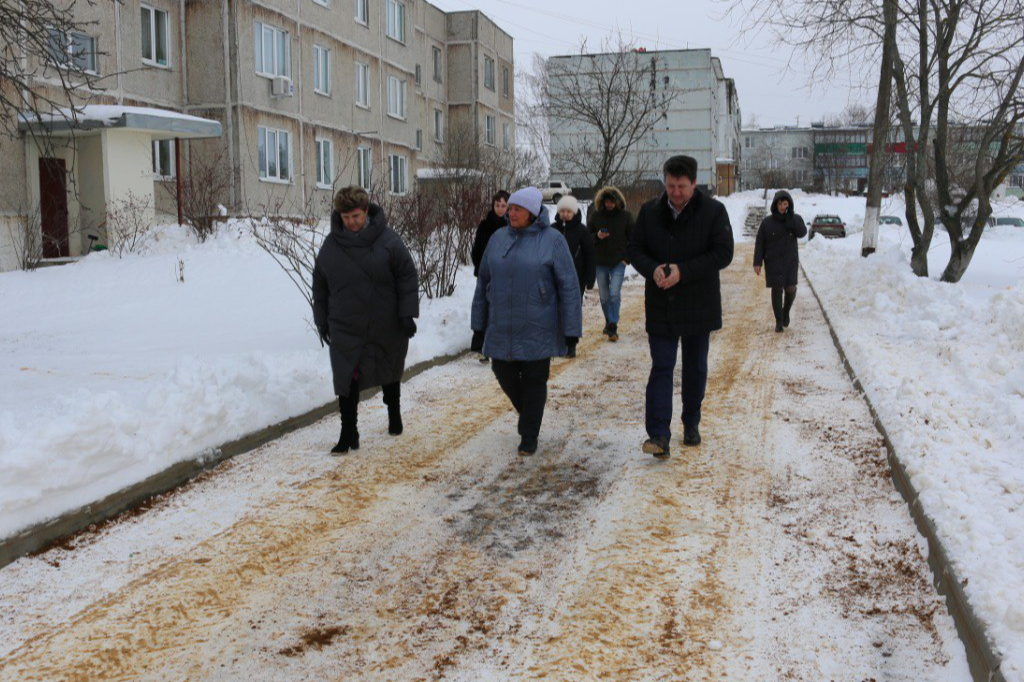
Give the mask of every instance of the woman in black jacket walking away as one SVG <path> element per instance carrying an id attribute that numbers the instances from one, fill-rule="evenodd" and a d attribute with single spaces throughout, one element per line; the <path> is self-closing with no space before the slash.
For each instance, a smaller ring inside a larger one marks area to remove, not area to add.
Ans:
<path id="1" fill-rule="evenodd" d="M 593 290 L 596 280 L 596 260 L 594 240 L 593 236 L 584 224 L 577 200 L 571 196 L 564 196 L 558 203 L 556 209 L 556 218 L 551 226 L 565 237 L 574 262 L 580 287 L 581 299 L 585 290 Z M 576 357 L 576 347 L 571 345 L 567 357 Z"/>
<path id="2" fill-rule="evenodd" d="M 389 434 L 398 435 L 403 431 L 400 409 L 400 383 L 404 370 L 409 341 L 416 333 L 415 319 L 419 315 L 418 278 L 414 262 L 400 237 L 387 226 L 383 209 L 371 203 L 365 190 L 354 186 L 340 190 L 335 197 L 331 220 L 331 231 L 318 254 L 313 275 L 313 304 L 314 320 L 322 341 L 329 345 L 335 393 L 339 396 L 341 431 L 339 442 L 330 452 L 339 454 L 359 449 L 357 414 L 360 390 L 382 385 L 383 401 L 388 406 Z"/>
<path id="3" fill-rule="evenodd" d="M 778 191 L 773 198 L 770 215 L 764 218 L 757 233 L 753 263 L 755 273 L 759 276 L 764 265 L 766 286 L 771 289 L 771 299 L 776 322 L 776 332 L 782 332 L 790 323 L 790 313 L 796 295 L 799 263 L 798 239 L 807 235 L 807 228 L 801 216 L 795 213 L 793 199 L 787 191 Z"/>

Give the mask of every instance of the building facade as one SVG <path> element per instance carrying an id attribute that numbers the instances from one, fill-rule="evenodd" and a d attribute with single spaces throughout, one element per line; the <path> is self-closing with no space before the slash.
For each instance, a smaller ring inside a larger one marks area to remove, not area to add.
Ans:
<path id="1" fill-rule="evenodd" d="M 699 169 L 698 184 L 714 193 L 725 196 L 736 189 L 736 166 L 740 156 L 740 107 L 734 80 L 725 77 L 720 60 L 707 49 L 661 51 L 637 51 L 634 58 L 650 81 L 652 92 L 669 91 L 668 106 L 650 114 L 657 118 L 652 132 L 627 154 L 626 169 L 640 181 L 660 182 L 662 162 L 671 155 L 688 154 L 697 160 Z M 577 170 L 578 165 L 568 158 L 580 136 L 595 135 L 595 130 L 558 120 L 556 107 L 548 123 L 551 136 L 551 179 L 565 181 L 570 187 L 586 187 L 591 181 Z M 552 56 L 548 61 L 548 74 L 595 69 L 610 69 L 616 58 L 614 54 Z M 553 98 L 556 102 L 565 83 L 552 77 Z"/>
<path id="2" fill-rule="evenodd" d="M 172 111 L 219 124 L 220 131 L 180 145 L 184 172 L 200 163 L 214 164 L 225 175 L 222 205 L 237 214 L 270 210 L 290 212 L 312 201 L 328 204 L 335 187 L 351 184 L 401 194 L 412 188 L 418 170 L 441 162 L 452 138 L 471 138 L 472 144 L 510 148 L 514 145 L 514 70 L 512 37 L 478 11 L 445 12 L 421 0 L 125 0 L 117 3 L 74 4 L 86 29 L 82 34 L 60 38 L 79 46 L 72 58 L 95 75 L 96 88 L 82 94 L 81 104 Z M 2 143 L 5 162 L 0 169 L 0 217 L 9 229 L 0 226 L 0 268 L 10 269 L 13 231 L 41 201 L 35 158 L 53 154 L 53 149 L 33 150 L 34 136 L 26 131 L 22 140 Z M 82 130 L 62 144 L 69 175 L 66 255 L 75 256 L 87 249 L 80 218 L 89 214 L 88 195 L 77 190 L 114 156 L 87 156 L 90 132 Z M 145 162 L 155 211 L 173 213 L 176 164 L 173 131 L 160 131 L 134 150 Z M 61 97 L 58 67 L 41 69 L 37 86 Z"/>
<path id="3" fill-rule="evenodd" d="M 831 193 L 863 193 L 867 185 L 870 153 L 873 142 L 873 131 L 871 125 L 832 126 L 816 123 L 808 127 L 777 126 L 772 128 L 746 129 L 741 132 L 744 150 L 740 185 L 743 190 L 767 187 L 784 187 Z M 907 147 L 901 130 L 894 129 L 886 146 L 884 191 L 892 191 L 904 184 Z"/>

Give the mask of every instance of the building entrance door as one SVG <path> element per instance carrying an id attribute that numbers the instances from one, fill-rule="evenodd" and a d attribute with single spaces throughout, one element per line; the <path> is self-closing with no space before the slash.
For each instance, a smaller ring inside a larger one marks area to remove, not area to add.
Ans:
<path id="1" fill-rule="evenodd" d="M 66 163 L 63 159 L 41 158 L 39 162 L 40 202 L 43 258 L 56 258 L 69 256 L 69 241 Z"/>

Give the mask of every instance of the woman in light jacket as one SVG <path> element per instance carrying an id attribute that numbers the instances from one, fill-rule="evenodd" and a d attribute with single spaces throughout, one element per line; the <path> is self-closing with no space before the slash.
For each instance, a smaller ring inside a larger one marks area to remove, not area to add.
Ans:
<path id="1" fill-rule="evenodd" d="M 567 355 L 570 347 L 574 348 L 582 333 L 581 298 L 575 265 L 564 237 L 551 228 L 540 190 L 529 186 L 512 194 L 509 200 L 509 225 L 497 231 L 490 239 L 480 265 L 472 311 L 472 330 L 483 333 L 483 353 L 492 359 L 493 373 L 519 415 L 520 455 L 527 456 L 535 454 L 545 407 L 551 357 Z"/>

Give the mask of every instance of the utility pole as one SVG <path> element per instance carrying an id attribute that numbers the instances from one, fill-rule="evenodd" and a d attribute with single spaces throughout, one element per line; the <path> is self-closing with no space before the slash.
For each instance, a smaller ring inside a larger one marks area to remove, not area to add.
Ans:
<path id="1" fill-rule="evenodd" d="M 888 138 L 894 61 L 896 46 L 896 0 L 883 0 L 884 33 L 880 76 L 872 138 L 873 145 L 870 154 L 865 217 L 862 246 L 862 258 L 876 252 L 879 234 L 879 221 L 881 205 L 881 197 L 885 172 L 885 155 Z"/>

